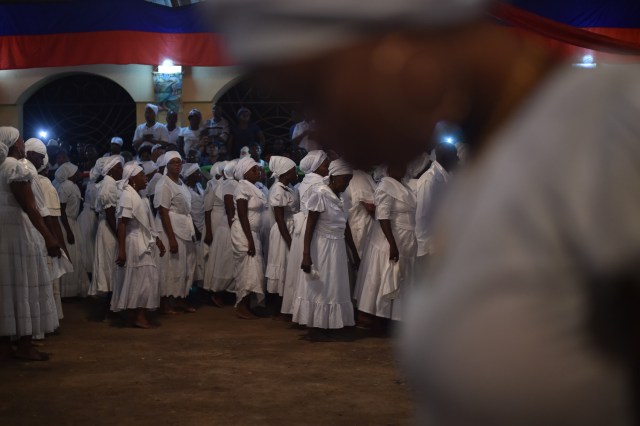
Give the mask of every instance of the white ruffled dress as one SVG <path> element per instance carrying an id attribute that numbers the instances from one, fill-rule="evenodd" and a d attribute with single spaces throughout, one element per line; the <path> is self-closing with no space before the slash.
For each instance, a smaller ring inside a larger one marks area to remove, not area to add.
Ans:
<path id="1" fill-rule="evenodd" d="M 112 292 L 116 269 L 115 260 L 117 256 L 117 241 L 116 236 L 109 226 L 106 217 L 106 210 L 110 208 L 116 208 L 119 198 L 119 192 L 116 181 L 112 177 L 107 175 L 100 184 L 98 194 L 96 198 L 95 211 L 99 213 L 99 220 L 96 238 L 92 280 L 89 290 L 89 295 L 94 296 L 105 293 Z"/>
<path id="2" fill-rule="evenodd" d="M 215 189 L 215 194 L 214 203 L 212 207 L 211 220 L 213 231 L 213 240 L 210 246 L 205 271 L 204 288 L 211 291 L 216 292 L 228 291 L 233 293 L 234 275 L 234 261 L 233 250 L 231 250 L 231 232 L 228 222 L 224 202 L 225 195 L 229 195 L 234 196 L 238 182 L 232 179 L 228 179 L 219 183 Z"/>

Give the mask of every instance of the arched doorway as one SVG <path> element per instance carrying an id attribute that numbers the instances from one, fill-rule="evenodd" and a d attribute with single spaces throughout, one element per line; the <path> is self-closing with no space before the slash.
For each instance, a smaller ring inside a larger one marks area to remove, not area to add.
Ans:
<path id="1" fill-rule="evenodd" d="M 72 74 L 55 79 L 37 90 L 23 103 L 23 127 L 25 138 L 37 137 L 42 130 L 47 132 L 47 140 L 53 138 L 62 140 L 73 152 L 84 145 L 91 144 L 95 145 L 99 152 L 107 152 L 111 137 L 120 135 L 125 141 L 125 150 L 130 145 L 136 126 L 136 103 L 125 89 L 110 79 L 92 74 Z"/>

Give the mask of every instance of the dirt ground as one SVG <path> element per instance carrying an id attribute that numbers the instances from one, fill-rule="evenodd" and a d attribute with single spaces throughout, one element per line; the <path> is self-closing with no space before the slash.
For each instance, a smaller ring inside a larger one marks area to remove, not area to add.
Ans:
<path id="1" fill-rule="evenodd" d="M 237 320 L 231 307 L 221 309 L 205 306 L 193 314 L 159 318 L 161 327 L 151 330 L 124 328 L 105 322 L 87 321 L 87 313 L 92 304 L 86 300 L 63 304 L 65 316 L 60 335 L 48 338 L 41 350 L 54 354 L 49 362 L 31 363 L 12 361 L 0 366 L 0 425 L 126 425 L 404 425 L 410 423 L 412 406 L 407 387 L 394 359 L 393 339 L 369 337 L 360 333 L 354 342 L 313 343 L 299 338 L 305 333 L 287 324 L 266 318 L 255 321 Z"/>

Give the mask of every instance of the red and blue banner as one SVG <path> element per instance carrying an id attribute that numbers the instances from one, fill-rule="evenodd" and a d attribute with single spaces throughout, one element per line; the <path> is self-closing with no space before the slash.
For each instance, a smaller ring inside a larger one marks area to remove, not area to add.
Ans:
<path id="1" fill-rule="evenodd" d="M 11 69 L 84 65 L 91 64 L 142 64 L 159 65 L 167 58 L 183 66 L 208 66 L 229 65 L 230 61 L 224 52 L 224 43 L 221 36 L 211 28 L 206 18 L 205 4 L 199 3 L 177 8 L 166 7 L 140 0 L 68 0 L 64 1 L 0 3 L 0 69 Z"/>

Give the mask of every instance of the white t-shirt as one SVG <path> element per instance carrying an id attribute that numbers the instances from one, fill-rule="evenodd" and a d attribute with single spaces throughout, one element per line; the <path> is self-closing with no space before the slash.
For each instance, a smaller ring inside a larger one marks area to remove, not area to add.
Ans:
<path id="1" fill-rule="evenodd" d="M 134 141 L 142 140 L 145 135 L 153 135 L 153 140 L 160 142 L 169 142 L 169 135 L 167 129 L 165 125 L 157 122 L 152 126 L 148 128 L 147 123 L 143 123 L 138 126 L 134 134 Z M 152 144 L 154 142 L 143 142 L 140 146 Z"/>
<path id="2" fill-rule="evenodd" d="M 177 142 L 180 135 L 182 129 L 180 127 L 176 126 L 173 130 L 169 131 L 167 128 L 168 136 L 168 144 L 172 144 L 177 146 Z"/>
<path id="3" fill-rule="evenodd" d="M 190 129 L 190 127 L 185 127 L 181 129 L 180 136 L 184 138 L 184 155 L 188 156 L 190 150 L 197 147 L 200 141 L 200 135 L 202 128 L 195 130 Z"/>

